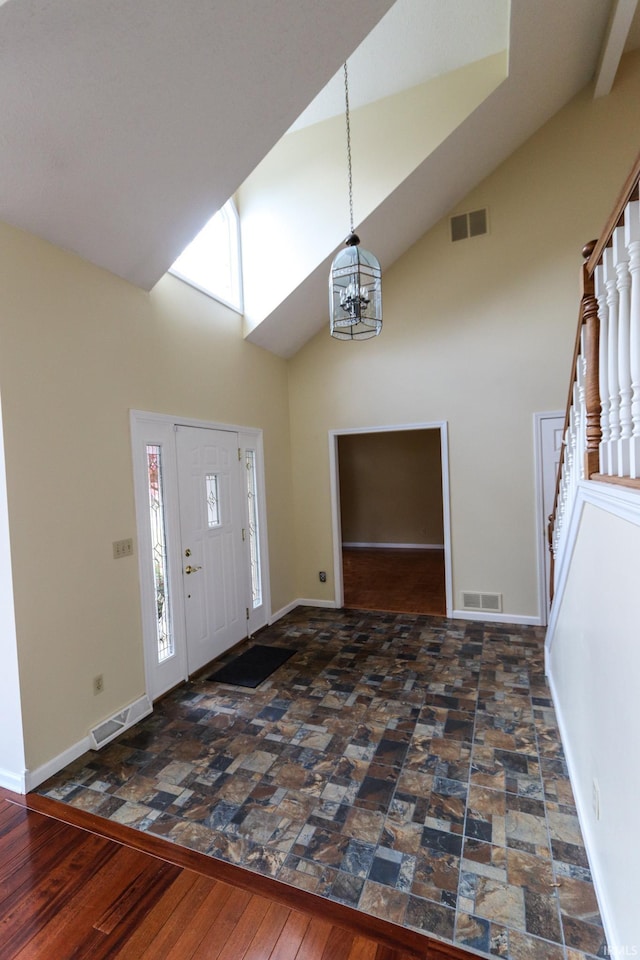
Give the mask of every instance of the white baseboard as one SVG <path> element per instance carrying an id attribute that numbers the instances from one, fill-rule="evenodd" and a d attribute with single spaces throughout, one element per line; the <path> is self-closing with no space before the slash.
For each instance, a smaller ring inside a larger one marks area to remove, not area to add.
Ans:
<path id="1" fill-rule="evenodd" d="M 457 619 L 523 625 L 543 626 L 540 616 L 529 616 L 510 614 L 500 614 L 459 610 L 454 610 L 448 616 L 452 619 Z M 336 609 L 335 601 L 299 598 L 274 613 L 269 621 L 271 625 L 299 606 L 311 606 Z"/>
<path id="2" fill-rule="evenodd" d="M 36 769 L 32 770 L 27 770 L 25 780 L 25 793 L 33 790 L 50 777 L 54 775 L 84 754 L 94 749 L 92 738 L 88 735 Z M 152 712 L 152 706 L 146 695 L 135 701 L 123 710 L 122 713 L 127 713 L 127 723 L 120 728 L 114 736 L 120 734 Z M 106 744 L 109 740 L 105 739 L 102 745 Z"/>
<path id="3" fill-rule="evenodd" d="M 273 624 L 299 606 L 307 606 L 327 608 L 336 608 L 336 604 L 334 600 L 326 600 L 298 598 L 283 607 L 279 610 L 272 614 L 269 620 L 269 625 Z"/>
<path id="4" fill-rule="evenodd" d="M 576 774 L 576 766 L 571 747 L 571 743 L 566 726 L 559 699 L 556 695 L 555 684 L 552 675 L 548 674 L 547 679 L 556 716 L 570 780 L 576 804 L 576 809 L 598 904 L 607 942 L 613 948 L 611 955 L 616 957 L 615 944 L 621 941 L 614 936 L 614 928 L 608 901 L 605 895 L 606 885 L 602 882 L 595 862 L 590 855 L 592 844 L 589 818 L 584 814 L 591 802 L 591 798 L 585 799 L 578 787 L 580 782 Z"/>
<path id="5" fill-rule="evenodd" d="M 482 612 L 478 612 L 462 610 L 454 610 L 451 614 L 451 619 L 457 619 L 523 625 L 543 626 L 541 616 L 530 616 L 500 613 L 502 614 L 492 613 L 486 611 Z"/>
<path id="6" fill-rule="evenodd" d="M 342 548 L 364 548 L 397 549 L 441 550 L 444 550 L 444 544 L 407 543 L 367 542 L 342 542 Z"/>
<path id="7" fill-rule="evenodd" d="M 91 747 L 88 735 L 58 755 L 37 768 L 26 772 L 26 792 L 33 790 L 50 777 L 54 775 L 88 751 Z"/>
<path id="8" fill-rule="evenodd" d="M 336 604 L 335 600 L 329 600 L 311 599 L 299 598 L 296 603 L 296 605 L 336 609 Z"/>
<path id="9" fill-rule="evenodd" d="M 270 625 L 276 622 L 285 616 L 297 607 L 300 601 L 294 600 L 277 611 L 270 616 L 268 623 Z"/>
<path id="10" fill-rule="evenodd" d="M 0 768 L 0 787 L 15 793 L 24 794 L 27 792 L 26 783 L 27 772 L 19 774 Z"/>

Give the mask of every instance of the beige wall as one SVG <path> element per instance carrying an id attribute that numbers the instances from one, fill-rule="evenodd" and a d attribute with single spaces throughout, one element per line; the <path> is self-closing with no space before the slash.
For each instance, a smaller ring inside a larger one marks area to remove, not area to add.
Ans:
<path id="1" fill-rule="evenodd" d="M 294 599 L 287 381 L 286 362 L 242 340 L 239 316 L 169 276 L 149 295 L 32 236 L 4 226 L 0 228 L 2 307 L 0 314 L 0 364 L 19 662 L 28 769 L 34 769 L 85 737 L 91 727 L 144 693 L 144 686 L 137 557 L 113 561 L 111 541 L 136 536 L 129 426 L 130 408 L 262 428 L 264 433 L 273 601 L 275 609 Z M 104 674 L 104 694 L 93 696 L 92 677 Z"/>
<path id="2" fill-rule="evenodd" d="M 381 337 L 359 344 L 334 342 L 324 330 L 290 361 L 292 441 L 298 557 L 298 596 L 331 599 L 335 594 L 331 575 L 324 587 L 318 584 L 316 570 L 333 568 L 327 434 L 329 430 L 447 420 L 449 424 L 454 608 L 460 608 L 460 590 L 501 592 L 507 616 L 538 616 L 532 413 L 564 407 L 577 317 L 577 283 L 582 245 L 600 231 L 640 145 L 640 124 L 637 106 L 640 93 L 639 57 L 626 60 L 611 96 L 594 102 L 587 91 L 557 115 L 460 204 L 456 213 L 488 205 L 491 230 L 487 236 L 451 245 L 446 221 L 439 224 L 383 274 L 384 328 Z"/>
<path id="3" fill-rule="evenodd" d="M 386 543 L 440 545 L 444 543 L 440 438 L 440 430 L 398 431 L 343 435 L 338 438 L 339 469 L 342 541 L 354 543 Z"/>

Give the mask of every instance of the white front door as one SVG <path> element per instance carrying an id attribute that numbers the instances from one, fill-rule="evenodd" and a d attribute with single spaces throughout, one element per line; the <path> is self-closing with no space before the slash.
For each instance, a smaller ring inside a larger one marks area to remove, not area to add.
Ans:
<path id="1" fill-rule="evenodd" d="M 183 582 L 188 672 L 193 673 L 248 635 L 247 614 L 249 591 L 243 539 L 245 512 L 238 432 L 178 425 L 176 434 Z"/>

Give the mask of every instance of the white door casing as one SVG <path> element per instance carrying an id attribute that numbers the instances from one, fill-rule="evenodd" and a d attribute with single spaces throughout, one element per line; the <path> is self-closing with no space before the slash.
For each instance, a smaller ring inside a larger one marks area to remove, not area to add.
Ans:
<path id="1" fill-rule="evenodd" d="M 176 434 L 184 600 L 188 672 L 192 674 L 246 636 L 249 586 L 244 562 L 242 477 L 238 433 L 178 425 Z"/>
<path id="2" fill-rule="evenodd" d="M 438 430 L 440 434 L 443 514 L 445 581 L 446 616 L 451 618 L 453 610 L 453 585 L 451 551 L 450 490 L 449 481 L 448 426 L 446 421 L 432 423 L 402 424 L 386 426 L 339 429 L 329 431 L 329 449 L 334 571 L 335 590 L 333 606 L 341 608 L 344 602 L 344 592 L 342 554 L 342 537 L 340 513 L 340 494 L 338 448 L 338 437 L 347 434 L 358 434 L 415 430 Z"/>
<path id="3" fill-rule="evenodd" d="M 194 555 L 185 559 L 181 532 L 177 442 L 178 429 L 198 428 L 201 436 L 215 436 L 220 433 L 233 435 L 235 444 L 236 484 L 233 500 L 239 525 L 240 559 L 234 569 L 234 579 L 243 583 L 240 606 L 243 629 L 239 639 L 266 624 L 270 613 L 270 594 L 262 431 L 251 428 L 192 420 L 139 411 L 130 411 L 137 531 L 137 549 L 141 596 L 143 643 L 147 695 L 152 701 L 184 680 L 197 669 L 197 648 L 203 640 L 192 643 L 192 655 L 187 659 L 187 611 L 185 607 L 185 585 L 197 583 L 197 575 L 183 573 L 188 559 L 192 559 L 191 567 L 201 565 Z M 174 654 L 159 663 L 157 632 L 157 603 L 151 547 L 147 445 L 158 445 L 162 451 L 167 550 L 168 592 L 171 601 L 174 648 Z M 243 468 L 245 448 L 251 450 L 256 463 L 257 495 L 257 514 L 259 522 L 259 552 L 262 586 L 260 602 L 251 603 L 250 553 L 248 540 L 242 540 L 242 530 L 248 528 L 246 473 Z M 238 438 L 242 452 L 242 464 L 237 459 Z M 216 631 L 220 640 L 218 615 Z M 203 663 L 219 654 L 213 653 Z M 249 621 L 245 616 L 249 606 Z"/>
<path id="4" fill-rule="evenodd" d="M 550 578 L 550 555 L 548 547 L 548 519 L 553 509 L 558 468 L 563 439 L 565 414 L 557 411 L 534 414 L 535 459 L 536 463 L 537 531 L 538 549 L 539 604 L 541 623 L 546 625 L 550 606 L 549 590 Z"/>

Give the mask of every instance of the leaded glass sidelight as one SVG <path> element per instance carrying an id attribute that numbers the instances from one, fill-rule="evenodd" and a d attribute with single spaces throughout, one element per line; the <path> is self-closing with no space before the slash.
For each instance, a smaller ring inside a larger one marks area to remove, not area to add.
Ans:
<path id="1" fill-rule="evenodd" d="M 162 448 L 158 445 L 147 445 L 147 462 L 152 556 L 156 605 L 157 652 L 159 664 L 175 654 L 168 580 L 168 572 L 166 538 L 166 523 L 163 490 L 162 467 Z"/>
<path id="2" fill-rule="evenodd" d="M 207 474 L 205 478 L 208 526 L 210 528 L 220 526 L 221 522 L 220 515 L 219 484 L 217 474 Z"/>
<path id="3" fill-rule="evenodd" d="M 247 488 L 249 532 L 250 567 L 251 573 L 252 601 L 254 609 L 262 604 L 262 580 L 260 559 L 257 493 L 256 458 L 254 450 L 245 450 L 245 462 L 247 470 Z"/>

